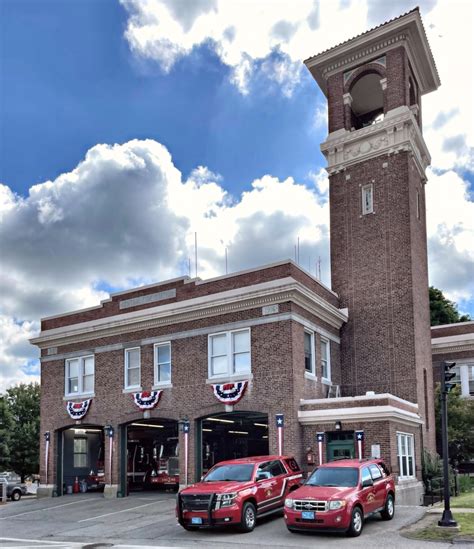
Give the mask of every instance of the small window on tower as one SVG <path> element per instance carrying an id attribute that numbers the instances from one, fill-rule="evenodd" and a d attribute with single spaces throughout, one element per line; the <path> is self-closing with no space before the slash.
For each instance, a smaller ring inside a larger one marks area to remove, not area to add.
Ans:
<path id="1" fill-rule="evenodd" d="M 369 184 L 362 187 L 362 215 L 373 213 L 373 185 Z"/>
<path id="2" fill-rule="evenodd" d="M 418 189 L 416 192 L 416 203 L 417 219 L 420 219 L 420 197 Z"/>

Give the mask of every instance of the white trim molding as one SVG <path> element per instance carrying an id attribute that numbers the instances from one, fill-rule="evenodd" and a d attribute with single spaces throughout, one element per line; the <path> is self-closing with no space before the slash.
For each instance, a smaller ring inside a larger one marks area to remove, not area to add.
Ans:
<path id="1" fill-rule="evenodd" d="M 378 406 L 363 406 L 359 407 L 298 411 L 298 419 L 301 424 L 312 424 L 333 423 L 338 420 L 344 423 L 357 422 L 368 422 L 385 421 L 389 420 L 412 425 L 419 425 L 424 423 L 419 414 L 412 412 L 390 405 L 382 405 Z"/>
<path id="2" fill-rule="evenodd" d="M 326 405 L 329 403 L 363 402 L 365 400 L 375 400 L 390 399 L 411 407 L 418 410 L 418 404 L 411 402 L 389 393 L 377 393 L 379 394 L 367 395 L 363 395 L 343 397 L 331 398 L 329 401 L 327 398 L 317 399 L 300 399 L 300 405 L 324 404 Z"/>
<path id="3" fill-rule="evenodd" d="M 117 335 L 220 315 L 282 302 L 291 301 L 335 328 L 339 329 L 348 319 L 346 311 L 339 309 L 292 277 L 279 279 L 182 301 L 158 306 L 43 331 L 29 342 L 40 347 L 58 346 Z"/>

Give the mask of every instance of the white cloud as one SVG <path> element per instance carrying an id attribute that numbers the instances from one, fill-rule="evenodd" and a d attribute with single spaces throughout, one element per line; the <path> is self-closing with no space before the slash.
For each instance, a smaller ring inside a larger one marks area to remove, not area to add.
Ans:
<path id="1" fill-rule="evenodd" d="M 336 1 L 299 0 L 292 2 L 285 0 L 241 0 L 237 1 L 221 0 L 194 2 L 174 2 L 170 0 L 120 0 L 130 15 L 125 34 L 133 53 L 143 58 L 157 61 L 165 72 L 170 71 L 176 62 L 190 53 L 193 48 L 207 43 L 212 47 L 222 63 L 231 69 L 231 80 L 243 94 L 249 93 L 250 80 L 255 71 L 280 85 L 284 94 L 290 96 L 300 80 L 303 68 L 302 60 L 347 38 L 348 33 L 357 34 L 364 31 L 367 23 L 367 4 L 361 0 L 354 0 L 343 10 Z M 188 10 L 192 3 L 192 13 Z"/>

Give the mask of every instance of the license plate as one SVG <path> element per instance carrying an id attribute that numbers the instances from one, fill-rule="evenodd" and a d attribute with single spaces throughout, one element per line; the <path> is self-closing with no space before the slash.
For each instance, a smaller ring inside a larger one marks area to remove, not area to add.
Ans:
<path id="1" fill-rule="evenodd" d="M 202 524 L 202 518 L 200 517 L 192 517 L 191 520 L 191 524 Z"/>
<path id="2" fill-rule="evenodd" d="M 305 520 L 314 520 L 315 516 L 315 512 L 313 511 L 302 511 L 301 518 Z"/>

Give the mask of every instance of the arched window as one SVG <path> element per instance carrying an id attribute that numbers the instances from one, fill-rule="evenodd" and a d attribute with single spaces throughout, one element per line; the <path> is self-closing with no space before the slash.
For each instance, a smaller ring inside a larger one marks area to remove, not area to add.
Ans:
<path id="1" fill-rule="evenodd" d="M 352 108 L 351 126 L 356 130 L 383 120 L 384 112 L 384 101 L 380 75 L 375 72 L 367 72 L 357 79 L 351 88 L 350 92 L 352 99 L 351 110 Z"/>

